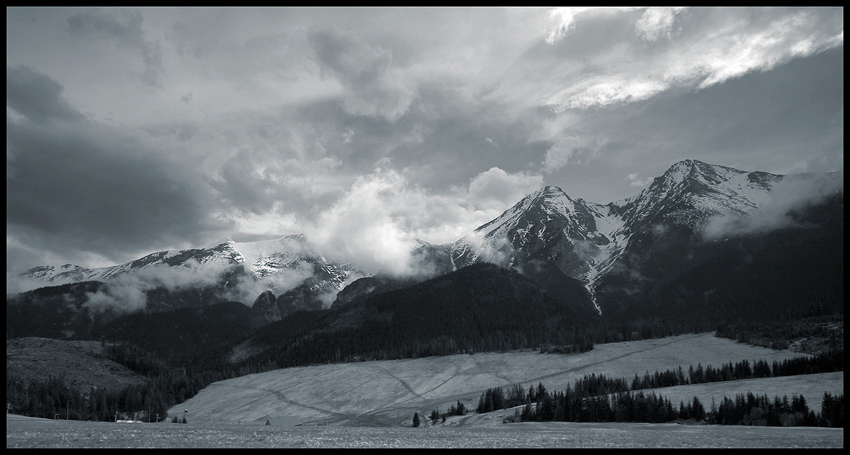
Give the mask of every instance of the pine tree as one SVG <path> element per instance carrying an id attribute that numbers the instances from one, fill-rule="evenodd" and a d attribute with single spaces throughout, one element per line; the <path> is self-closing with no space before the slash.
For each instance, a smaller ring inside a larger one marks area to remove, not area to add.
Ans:
<path id="1" fill-rule="evenodd" d="M 527 403 L 523 409 L 523 411 L 521 415 L 522 421 L 530 421 L 534 419 L 535 417 L 530 403 Z"/>
<path id="2" fill-rule="evenodd" d="M 460 416 L 464 415 L 468 412 L 467 411 L 464 404 L 458 400 L 456 410 L 456 415 L 460 415 Z"/>
<path id="3" fill-rule="evenodd" d="M 688 413 L 698 421 L 702 421 L 706 416 L 705 410 L 703 405 L 699 399 L 694 395 L 691 406 L 690 413 Z M 714 401 L 712 396 L 712 409 L 714 406 Z"/>
<path id="4" fill-rule="evenodd" d="M 413 427 L 419 427 L 421 422 L 417 411 L 414 414 L 412 424 L 413 422 Z"/>

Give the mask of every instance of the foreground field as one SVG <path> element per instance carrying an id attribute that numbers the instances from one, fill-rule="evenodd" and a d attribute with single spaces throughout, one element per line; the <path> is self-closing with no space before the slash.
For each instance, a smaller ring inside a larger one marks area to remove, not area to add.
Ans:
<path id="1" fill-rule="evenodd" d="M 338 426 L 291 426 L 279 427 L 259 425 L 213 424 L 137 424 L 51 420 L 7 415 L 7 448 L 322 448 L 630 448 L 647 447 L 670 448 L 843 448 L 843 429 L 791 427 L 761 427 L 658 424 L 568 423 L 520 423 L 486 427 L 467 427 L 373 428 Z"/>
<path id="2" fill-rule="evenodd" d="M 550 391 L 563 390 L 584 375 L 603 374 L 611 378 L 628 378 L 654 372 L 697 364 L 719 366 L 724 363 L 745 360 L 781 360 L 802 355 L 786 350 L 774 350 L 746 345 L 704 333 L 657 339 L 599 345 L 589 352 L 578 354 L 541 354 L 534 351 L 445 356 L 414 359 L 333 364 L 283 369 L 245 376 L 211 384 L 190 400 L 169 410 L 170 417 L 187 415 L 189 423 L 208 424 L 262 424 L 269 420 L 271 426 L 312 425 L 343 425 L 355 427 L 410 427 L 414 411 L 424 418 L 435 409 L 444 411 L 459 400 L 474 410 L 482 392 L 491 387 L 521 384 L 524 388 L 541 383 Z M 698 397 L 708 410 L 713 398 L 718 404 L 724 395 L 734 398 L 736 393 L 783 395 L 802 394 L 816 412 L 820 412 L 820 400 L 824 392 L 843 395 L 843 372 L 823 374 L 748 380 L 674 387 L 656 390 L 676 404 Z M 444 426 L 503 426 L 498 412 L 491 415 L 469 415 L 459 419 L 449 419 Z"/>

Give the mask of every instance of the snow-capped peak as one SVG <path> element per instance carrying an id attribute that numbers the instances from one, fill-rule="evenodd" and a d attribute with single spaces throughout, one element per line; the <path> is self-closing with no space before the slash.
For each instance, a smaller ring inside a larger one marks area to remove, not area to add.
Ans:
<path id="1" fill-rule="evenodd" d="M 774 184 L 781 180 L 783 176 L 760 172 L 747 172 L 724 166 L 707 164 L 696 160 L 684 160 L 673 165 L 662 176 L 655 178 L 651 185 L 640 192 L 637 196 L 612 204 L 613 209 L 621 214 L 628 228 L 641 224 L 646 220 L 650 219 L 697 227 L 709 217 L 718 213 L 723 214 L 741 215 L 752 211 L 770 198 L 770 191 Z"/>
<path id="2" fill-rule="evenodd" d="M 595 283 L 611 269 L 629 245 L 635 233 L 668 224 L 697 229 L 710 217 L 716 215 L 742 215 L 750 212 L 768 200 L 773 186 L 782 176 L 760 172 L 747 172 L 724 166 L 712 165 L 696 160 L 683 160 L 673 165 L 636 196 L 604 205 L 570 197 L 556 186 L 548 186 L 528 195 L 497 218 L 451 245 L 453 265 L 460 267 L 481 260 L 500 263 L 505 266 L 520 266 L 524 261 L 541 260 L 554 261 L 563 272 L 585 283 L 587 289 L 593 296 Z"/>

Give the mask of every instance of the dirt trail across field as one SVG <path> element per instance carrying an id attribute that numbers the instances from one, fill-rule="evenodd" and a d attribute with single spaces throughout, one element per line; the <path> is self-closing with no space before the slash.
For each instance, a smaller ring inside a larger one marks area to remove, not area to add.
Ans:
<path id="1" fill-rule="evenodd" d="M 661 349 L 674 343 L 679 343 L 699 337 L 695 334 L 681 337 L 654 345 L 635 345 L 635 350 L 593 362 L 586 363 L 539 376 L 528 378 L 516 383 L 501 384 L 502 387 L 542 382 L 547 379 L 567 375 L 575 375 L 585 370 L 591 369 L 598 365 L 632 356 L 645 354 L 653 350 Z M 385 408 L 375 412 L 362 414 L 349 420 L 351 424 L 371 423 L 384 417 L 409 408 L 409 406 L 394 406 L 390 408 Z M 446 406 L 441 405 L 446 402 L 468 401 L 469 393 L 459 393 L 459 394 L 444 396 L 435 400 L 425 400 L 420 406 L 432 405 L 434 409 L 445 410 Z M 399 378 L 385 368 L 379 368 L 390 376 L 398 379 L 416 398 L 423 398 L 422 394 L 417 393 L 407 382 Z M 470 416 L 457 420 L 456 426 L 462 426 L 470 422 Z M 451 377 L 435 386 L 426 392 L 434 391 L 455 377 Z M 411 397 L 403 401 L 408 402 L 415 398 Z M 505 377 L 501 377 L 506 382 L 510 381 Z"/>
<path id="2" fill-rule="evenodd" d="M 409 426 L 416 411 L 423 422 L 433 409 L 443 412 L 458 401 L 473 410 L 480 396 L 487 388 L 519 385 L 524 388 L 541 383 L 549 390 L 562 390 L 579 378 L 592 373 L 629 380 L 638 374 L 694 365 L 719 365 L 732 361 L 764 359 L 769 362 L 802 355 L 791 351 L 779 351 L 745 345 L 704 333 L 640 341 L 598 345 L 590 352 L 575 354 L 543 354 L 533 351 L 473 354 L 386 361 L 375 361 L 290 368 L 245 376 L 212 384 L 190 400 L 170 410 L 180 414 L 187 408 L 195 421 L 240 423 L 273 421 L 291 424 L 366 426 Z M 777 382 L 780 378 L 769 378 L 788 389 L 787 395 L 805 390 L 822 395 L 824 391 L 843 393 L 843 373 L 823 376 L 823 390 L 814 374 L 804 382 Z M 506 412 L 488 416 L 472 415 L 447 420 L 446 425 L 459 426 L 496 424 Z M 712 389 L 680 389 L 673 391 L 680 396 L 703 393 L 709 401 L 716 395 L 722 397 L 723 385 L 714 385 Z M 746 381 L 738 381 L 757 392 L 762 387 L 782 388 Z M 733 390 L 742 389 L 743 385 L 725 384 Z"/>
<path id="3" fill-rule="evenodd" d="M 212 388 L 234 388 L 256 392 L 260 392 L 259 396 L 253 401 L 245 404 L 242 406 L 252 406 L 257 401 L 268 399 L 268 395 L 263 393 L 264 392 L 272 395 L 280 402 L 287 405 L 310 409 L 320 413 L 327 414 L 336 419 L 349 419 L 356 416 L 345 414 L 341 414 L 329 409 L 300 402 L 289 399 L 282 393 L 272 389 L 252 387 L 248 387 L 219 383 L 215 383 L 208 386 Z"/>

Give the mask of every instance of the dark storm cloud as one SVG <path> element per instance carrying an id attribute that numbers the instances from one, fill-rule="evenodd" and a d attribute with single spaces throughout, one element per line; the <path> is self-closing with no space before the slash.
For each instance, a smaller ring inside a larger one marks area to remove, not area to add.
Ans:
<path id="1" fill-rule="evenodd" d="M 169 156 L 169 150 L 158 149 L 147 135 L 137 135 L 119 128 L 90 122 L 44 124 L 26 120 L 7 120 L 7 235 L 20 239 L 26 238 L 48 246 L 46 250 L 70 252 L 77 248 L 117 259 L 131 253 L 146 253 L 151 244 L 165 245 L 179 243 L 216 231 L 226 226 L 212 215 L 217 205 L 202 184 L 202 178 L 187 164 Z M 66 108 L 55 108 L 68 105 L 58 96 L 53 96 L 54 105 L 44 105 L 35 111 L 39 120 L 48 113 L 62 112 L 64 117 L 82 118 L 81 114 Z M 47 76 L 41 75 L 43 86 L 56 87 Z"/>
<path id="2" fill-rule="evenodd" d="M 7 67 L 7 105 L 37 124 L 55 120 L 75 122 L 82 121 L 85 117 L 61 97 L 63 87 L 49 77 L 27 66 L 19 66 L 15 68 Z"/>
<path id="3" fill-rule="evenodd" d="M 192 170 L 161 156 L 132 135 L 101 126 L 46 129 L 33 124 L 16 124 L 7 122 L 7 145 L 14 150 L 14 157 L 9 164 L 13 171 L 7 178 L 7 226 L 12 233 L 21 230 L 61 242 L 63 237 L 70 237 L 82 248 L 110 252 L 117 256 L 124 252 L 137 250 L 157 241 L 166 244 L 194 237 L 200 232 L 214 230 L 219 227 L 206 211 L 213 205 L 198 184 Z"/>
<path id="4" fill-rule="evenodd" d="M 257 171 L 256 166 L 260 160 L 258 156 L 256 160 L 251 153 L 243 150 L 225 162 L 221 168 L 219 174 L 221 180 L 211 180 L 211 185 L 234 209 L 247 213 L 253 213 L 258 214 L 266 212 L 272 209 L 274 203 L 277 199 L 275 190 L 276 184 L 273 170 L 263 171 Z"/>

